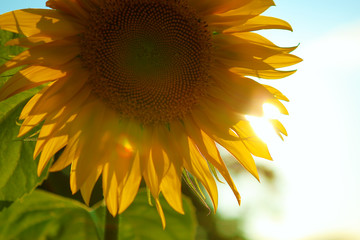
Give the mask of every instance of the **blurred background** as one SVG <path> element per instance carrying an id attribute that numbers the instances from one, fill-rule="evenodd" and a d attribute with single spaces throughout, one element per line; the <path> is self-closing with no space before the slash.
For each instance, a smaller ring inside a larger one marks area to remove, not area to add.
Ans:
<path id="1" fill-rule="evenodd" d="M 252 120 L 254 127 L 268 144 L 274 161 L 255 159 L 260 168 L 261 183 L 242 170 L 230 156 L 226 156 L 228 166 L 232 168 L 234 179 L 242 197 L 242 204 L 239 208 L 229 187 L 224 184 L 219 184 L 219 209 L 213 221 L 215 234 L 206 233 L 199 229 L 198 239 L 217 239 L 280 240 L 360 240 L 360 146 L 359 142 L 360 130 L 360 63 L 360 0 L 319 0 L 315 1 L 275 0 L 276 6 L 269 9 L 264 15 L 285 19 L 292 25 L 294 32 L 267 30 L 260 33 L 281 46 L 289 46 L 300 45 L 293 53 L 305 60 L 295 67 L 299 71 L 292 76 L 279 80 L 260 80 L 281 90 L 291 101 L 286 104 L 291 116 L 279 116 L 290 135 L 282 142 L 261 119 Z M 22 8 L 43 8 L 46 0 L 19 0 L 1 1 L 0 13 Z"/>

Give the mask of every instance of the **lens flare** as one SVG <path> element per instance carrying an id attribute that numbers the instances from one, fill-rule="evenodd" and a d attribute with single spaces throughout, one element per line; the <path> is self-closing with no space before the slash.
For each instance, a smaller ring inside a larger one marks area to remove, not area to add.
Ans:
<path id="1" fill-rule="evenodd" d="M 123 158 L 131 158 L 133 156 L 134 150 L 133 146 L 130 142 L 128 138 L 124 135 L 122 135 L 119 139 L 119 143 L 117 145 L 117 151 L 120 157 L 121 156 Z"/>
<path id="2" fill-rule="evenodd" d="M 278 119 L 281 115 L 281 114 L 278 108 L 271 104 L 267 103 L 266 102 L 263 106 L 263 111 L 264 113 L 262 117 L 256 117 L 247 115 L 245 119 L 249 120 L 256 134 L 266 143 L 272 142 L 273 140 L 277 138 L 277 134 L 273 126 L 270 121 L 272 119 Z"/>

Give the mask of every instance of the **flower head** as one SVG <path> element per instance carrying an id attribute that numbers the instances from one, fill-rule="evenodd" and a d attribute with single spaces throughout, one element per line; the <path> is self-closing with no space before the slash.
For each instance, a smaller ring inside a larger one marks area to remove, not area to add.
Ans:
<path id="1" fill-rule="evenodd" d="M 217 206 L 217 187 L 213 176 L 215 169 L 224 177 L 240 204 L 240 196 L 215 144 L 220 144 L 232 154 L 247 171 L 259 178 L 252 155 L 271 160 L 267 147 L 254 133 L 244 115 L 261 115 L 263 103 L 268 102 L 277 106 L 284 113 L 288 113 L 279 100 L 288 100 L 277 89 L 259 83 L 245 76 L 274 79 L 288 76 L 295 71 L 280 71 L 276 69 L 296 64 L 301 59 L 289 53 L 296 48 L 281 48 L 253 31 L 263 29 L 292 29 L 284 20 L 259 15 L 273 4 L 272 0 L 80 0 L 49 0 L 46 5 L 53 9 L 23 9 L 0 15 L 0 28 L 25 35 L 7 43 L 29 48 L 0 67 L 0 73 L 19 66 L 25 66 L 0 89 L 0 100 L 34 87 L 45 84 L 44 88 L 29 100 L 19 118 L 24 119 L 18 136 L 23 136 L 36 126 L 43 122 L 34 153 L 34 158 L 40 154 L 38 169 L 39 175 L 54 154 L 64 148 L 63 154 L 52 164 L 51 171 L 58 171 L 71 165 L 71 189 L 73 193 L 80 190 L 84 199 L 88 204 L 95 182 L 102 176 L 103 192 L 107 207 L 113 215 L 123 212 L 132 202 L 143 178 L 151 193 L 164 225 L 165 221 L 159 200 L 160 192 L 176 211 L 183 213 L 181 194 L 181 179 L 183 174 L 202 184 L 211 198 L 215 211 Z M 272 121 L 279 132 L 284 132 L 281 122 Z"/>

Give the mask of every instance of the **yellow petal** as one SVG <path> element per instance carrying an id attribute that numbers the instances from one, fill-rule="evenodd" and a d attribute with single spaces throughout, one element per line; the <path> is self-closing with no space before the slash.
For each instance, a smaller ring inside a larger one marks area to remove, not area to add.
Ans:
<path id="1" fill-rule="evenodd" d="M 48 117 L 45 121 L 40 131 L 35 148 L 34 153 L 33 152 L 34 156 L 35 159 L 40 152 L 41 150 L 42 152 L 44 147 L 52 138 L 56 138 L 64 135 L 69 136 L 69 127 L 68 123 L 72 121 L 74 121 L 73 120 L 75 116 L 71 116 L 71 113 L 69 113 L 69 110 L 64 107 L 60 111 L 56 111 L 50 114 L 49 115 Z"/>
<path id="2" fill-rule="evenodd" d="M 64 147 L 65 147 L 68 141 L 68 136 L 66 135 L 59 135 L 62 133 L 59 133 L 58 136 L 53 136 L 47 141 L 46 142 L 43 148 L 41 156 L 38 164 L 38 168 L 37 172 L 38 176 L 40 176 L 46 165 L 50 159 L 50 158 L 54 156 L 56 152 L 57 152 Z"/>
<path id="3" fill-rule="evenodd" d="M 264 62 L 275 68 L 280 68 L 290 66 L 298 63 L 302 61 L 302 59 L 294 55 L 285 53 L 283 54 L 279 54 L 271 56 L 265 59 Z"/>
<path id="4" fill-rule="evenodd" d="M 286 136 L 288 136 L 287 132 L 285 128 L 279 120 L 275 119 L 270 119 L 270 121 L 280 138 L 282 138 L 283 139 L 281 135 L 282 134 Z"/>
<path id="5" fill-rule="evenodd" d="M 272 160 L 272 159 L 267 146 L 256 134 L 253 129 L 249 121 L 240 121 L 235 125 L 231 128 L 235 131 L 246 147 L 250 153 L 251 153 L 255 156 L 263 158 L 270 160 Z"/>
<path id="6" fill-rule="evenodd" d="M 230 10 L 236 9 L 243 6 L 252 1 L 253 0 L 241 0 L 243 1 L 235 0 L 219 1 L 199 0 L 189 0 L 189 4 L 196 9 L 202 15 L 206 15 L 217 14 L 226 12 Z"/>
<path id="7" fill-rule="evenodd" d="M 155 171 L 154 172 L 155 176 L 156 175 L 160 185 L 161 181 L 164 176 L 166 171 L 169 166 L 169 160 L 167 154 L 164 152 L 163 148 L 158 141 L 156 134 L 153 135 L 155 142 L 156 140 L 155 144 L 153 141 L 151 152 L 151 157 L 149 163 L 151 162 L 153 165 Z"/>
<path id="8" fill-rule="evenodd" d="M 204 15 L 204 19 L 208 24 L 211 31 L 215 31 L 220 33 L 224 30 L 235 26 L 239 26 L 244 24 L 250 19 L 257 16 L 263 12 L 275 3 L 271 0 L 251 0 L 249 1 L 237 1 L 237 5 L 242 5 L 237 8 L 227 9 L 231 11 L 223 12 L 218 12 L 218 14 Z M 220 2 L 229 2 L 227 1 L 217 1 Z M 233 4 L 232 0 L 229 4 Z M 214 1 L 208 1 L 211 2 L 216 2 Z"/>
<path id="9" fill-rule="evenodd" d="M 182 214 L 184 214 L 183 206 L 182 202 L 181 185 L 181 169 L 173 164 L 171 164 L 169 169 L 164 177 L 161 182 L 160 189 L 170 206 L 178 212 Z"/>
<path id="10" fill-rule="evenodd" d="M 281 113 L 287 115 L 289 114 L 286 108 L 278 99 L 274 98 L 270 99 L 269 99 L 265 102 L 275 106 L 280 112 Z"/>
<path id="11" fill-rule="evenodd" d="M 60 109 L 71 101 L 73 101 L 76 95 L 77 96 L 81 91 L 86 98 L 90 92 L 90 89 L 86 87 L 84 89 L 84 85 L 88 77 L 88 72 L 79 70 L 75 72 L 65 79 L 57 81 L 46 90 L 40 98 L 35 106 L 31 110 L 29 114 L 32 115 L 36 115 L 48 112 L 52 112 Z"/>
<path id="12" fill-rule="evenodd" d="M 84 27 L 70 17 L 60 13 L 61 12 L 57 11 L 46 9 L 25 9 L 8 12 L 0 15 L 0 29 L 6 30 L 24 35 L 29 36 L 41 33 L 58 39 L 76 35 L 84 31 Z"/>
<path id="13" fill-rule="evenodd" d="M 222 139 L 215 136 L 209 136 L 212 138 L 218 143 L 221 145 L 232 154 L 245 169 L 249 172 L 259 181 L 259 177 L 255 162 L 249 151 L 246 147 L 241 140 L 235 141 L 231 141 Z"/>
<path id="14" fill-rule="evenodd" d="M 74 17 L 84 20 L 84 24 L 89 17 L 89 13 L 82 8 L 79 1 L 77 0 L 49 0 L 46 2 L 46 6 L 52 8 L 59 10 L 60 10 L 73 16 Z"/>
<path id="15" fill-rule="evenodd" d="M 68 62 L 72 59 L 79 55 L 80 49 L 76 41 L 66 40 L 60 40 L 33 47 L 24 51 L 7 62 L 0 67 L 0 74 L 12 68 L 28 64 L 40 65 L 43 66 L 54 67 L 62 65 Z"/>
<path id="16" fill-rule="evenodd" d="M 209 15 L 204 17 L 204 19 L 208 25 L 208 29 L 211 33 L 215 33 L 215 35 L 213 35 L 213 39 L 214 38 L 220 34 L 217 33 L 222 33 L 227 29 L 232 28 L 230 27 L 241 25 L 245 23 L 248 19 L 252 17 L 253 16 L 245 15 L 234 15 L 230 16 L 216 15 Z"/>
<path id="17" fill-rule="evenodd" d="M 82 149 L 79 145 L 79 136 L 80 132 L 78 132 L 78 134 L 73 136 L 69 139 L 68 144 L 65 149 L 61 155 L 53 164 L 50 169 L 51 172 L 60 171 L 65 168 L 73 162 L 77 161 L 76 159 L 80 158 L 79 157 L 80 150 Z"/>
<path id="18" fill-rule="evenodd" d="M 103 0 L 89 0 L 85 1 L 81 0 L 73 0 L 71 1 L 76 1 L 79 5 L 80 6 L 88 12 L 95 10 L 102 6 L 104 4 Z"/>
<path id="19" fill-rule="evenodd" d="M 195 109 L 194 107 L 193 112 L 193 119 L 197 126 L 201 126 L 202 129 L 207 133 L 215 134 L 220 137 L 226 139 L 232 140 L 236 140 L 236 137 L 232 136 L 229 132 L 228 130 L 230 126 L 224 126 L 220 123 L 222 122 L 217 122 L 210 118 L 211 117 L 207 114 L 211 114 L 213 116 L 217 113 L 210 113 L 209 111 L 205 111 L 201 109 Z"/>
<path id="20" fill-rule="evenodd" d="M 171 207 L 180 213 L 184 213 L 182 204 L 181 185 L 182 172 L 183 160 L 182 154 L 178 154 L 180 150 L 182 152 L 187 150 L 177 148 L 173 141 L 174 138 L 171 134 L 172 124 L 167 127 L 163 126 L 156 128 L 157 135 L 159 140 L 159 142 L 163 149 L 164 160 L 163 164 L 164 164 L 163 168 L 164 174 L 160 184 L 160 190 Z"/>
<path id="21" fill-rule="evenodd" d="M 95 184 L 100 176 L 102 172 L 102 166 L 98 166 L 97 168 L 93 168 L 95 169 L 89 175 L 87 179 L 80 189 L 82 197 L 83 197 L 84 201 L 88 206 L 90 201 L 92 191 Z"/>
<path id="22" fill-rule="evenodd" d="M 194 123 L 187 119 L 184 124 L 185 124 L 186 130 L 189 135 L 201 153 L 208 161 L 216 167 L 227 182 L 232 190 L 239 204 L 241 203 L 241 198 L 239 193 L 233 181 L 223 160 L 222 159 L 214 142 L 209 136 L 199 129 L 197 127 Z"/>
<path id="23" fill-rule="evenodd" d="M 79 91 L 77 95 L 75 96 L 69 101 L 58 109 L 54 109 L 53 111 L 41 111 L 41 108 L 37 108 L 40 113 L 32 115 L 26 117 L 20 128 L 18 136 L 22 136 L 24 135 L 36 126 L 47 117 L 47 122 L 42 126 L 46 128 L 48 124 L 52 124 L 52 132 L 53 132 L 65 125 L 67 121 L 73 121 L 71 120 L 78 111 L 81 106 L 87 99 L 90 93 L 90 89 L 84 88 Z M 46 106 L 46 100 L 45 103 L 40 101 L 40 105 L 45 104 Z M 24 109 L 30 111 L 34 108 L 33 106 L 30 110 Z M 32 106 L 30 105 L 29 109 Z"/>
<path id="24" fill-rule="evenodd" d="M 122 143 L 117 143 L 115 149 L 117 150 L 117 154 L 116 158 L 118 158 L 118 160 L 114 162 L 115 165 L 116 175 L 119 183 L 126 182 L 128 177 L 129 177 L 130 170 L 132 166 L 134 158 L 135 158 L 135 152 L 129 152 L 126 150 L 124 150 L 124 146 L 122 146 Z"/>
<path id="25" fill-rule="evenodd" d="M 184 160 L 183 165 L 185 169 L 193 175 L 196 179 L 200 181 L 207 191 L 208 192 L 214 206 L 215 212 L 217 208 L 217 202 L 218 198 L 217 191 L 217 187 L 213 177 L 210 171 L 206 161 L 194 144 L 192 143 L 190 138 L 186 134 L 185 127 L 180 123 L 176 122 L 172 122 L 170 127 L 171 137 L 178 139 L 174 143 L 177 149 L 178 154 L 181 154 Z"/>
<path id="26" fill-rule="evenodd" d="M 41 129 L 39 134 L 35 148 L 33 153 L 33 157 L 34 159 L 39 155 L 43 148 L 46 142 L 51 139 L 52 135 L 55 134 L 56 134 L 56 130 L 57 130 L 61 127 L 56 124 L 57 123 L 52 122 L 47 119 Z M 51 114 L 50 113 L 50 118 L 53 118 L 55 114 L 59 113 L 58 112 L 56 112 Z M 62 110 L 59 112 L 60 114 L 64 111 Z"/>
<path id="27" fill-rule="evenodd" d="M 288 103 L 289 99 L 286 96 L 282 94 L 279 90 L 273 87 L 266 85 L 263 84 L 264 87 L 276 98 L 280 100 L 287 101 Z"/>
<path id="28" fill-rule="evenodd" d="M 30 99 L 24 107 L 20 115 L 19 119 L 24 119 L 28 117 L 30 112 L 37 103 L 46 90 L 54 83 L 49 83 L 47 86 L 42 89 Z"/>
<path id="29" fill-rule="evenodd" d="M 73 160 L 71 165 L 70 176 L 70 187 L 72 194 L 75 194 L 79 189 L 79 188 L 76 183 L 76 178 L 77 164 L 80 154 L 77 154 L 75 158 Z"/>
<path id="30" fill-rule="evenodd" d="M 83 149 L 86 150 L 82 152 L 77 164 L 77 169 L 79 169 L 76 173 L 76 186 L 80 188 L 83 185 L 87 178 L 87 175 L 91 172 L 94 167 L 97 167 L 115 159 L 113 149 L 115 149 L 115 144 L 114 140 L 109 131 L 101 127 L 102 123 L 105 127 L 107 123 L 104 119 L 105 114 L 98 109 L 96 113 L 94 111 L 90 116 L 94 121 L 88 126 L 82 129 L 82 133 L 80 136 L 80 140 L 83 144 Z M 112 168 L 114 168 L 116 164 L 112 163 Z M 92 130 L 97 127 L 97 132 Z M 100 115 L 95 116 L 97 112 Z M 114 175 L 116 179 L 116 174 L 114 171 Z M 86 149 L 91 149 L 90 151 Z"/>
<path id="31" fill-rule="evenodd" d="M 18 93 L 26 90 L 32 88 L 36 87 L 42 84 L 47 82 L 56 80 L 65 76 L 66 75 L 63 71 L 56 69 L 40 66 L 30 66 L 18 72 L 12 77 L 1 87 L 0 92 L 0 101 L 1 101 Z"/>
<path id="32" fill-rule="evenodd" d="M 190 141 L 188 142 L 189 146 L 190 155 L 191 159 L 185 158 L 184 165 L 184 167 L 195 177 L 200 181 L 207 191 L 208 192 L 211 199 L 214 207 L 214 211 L 216 212 L 218 203 L 218 197 L 217 186 L 213 177 L 210 171 L 207 163 L 203 156 L 199 153 L 199 151 L 194 144 Z"/>
<path id="33" fill-rule="evenodd" d="M 239 113 L 240 105 L 244 103 L 237 102 L 237 104 L 228 105 L 223 103 L 229 103 L 221 100 L 224 100 L 215 93 L 219 93 L 218 91 L 214 91 L 211 94 L 209 90 L 209 95 L 214 94 L 205 99 L 206 98 L 204 98 L 201 104 L 201 108 L 209 118 L 213 120 L 215 122 L 221 123 L 224 127 L 224 131 L 237 122 L 238 122 L 241 117 L 238 113 Z M 228 96 L 227 95 L 227 100 L 230 99 L 236 102 L 237 99 L 232 98 Z M 241 95 L 241 93 L 238 94 Z"/>
<path id="34" fill-rule="evenodd" d="M 118 212 L 118 185 L 116 177 L 114 170 L 113 165 L 107 162 L 104 166 L 102 177 L 103 185 L 103 191 L 106 204 L 107 207 L 110 213 L 114 216 L 116 216 Z"/>
<path id="35" fill-rule="evenodd" d="M 144 166 L 144 171 L 143 173 L 144 179 L 151 192 L 151 194 L 155 197 L 159 195 L 160 189 L 160 185 L 162 178 L 162 176 L 159 176 L 158 172 L 156 171 L 155 162 L 156 161 L 157 161 L 160 159 L 154 159 L 154 155 L 152 151 L 151 149 L 148 161 L 146 166 Z M 164 160 L 162 159 L 161 159 L 162 162 Z"/>
<path id="36" fill-rule="evenodd" d="M 43 114 L 30 116 L 29 116 L 25 119 L 21 126 L 17 137 L 21 137 L 23 136 L 31 130 L 38 125 L 45 119 L 48 114 L 46 113 Z"/>
<path id="37" fill-rule="evenodd" d="M 281 29 L 288 30 L 292 31 L 291 25 L 285 21 L 284 20 L 272 17 L 262 16 L 257 16 L 255 17 L 250 19 L 243 24 L 229 28 L 224 31 L 225 33 L 244 32 L 260 30 L 265 29 Z"/>
<path id="38" fill-rule="evenodd" d="M 241 7 L 225 13 L 223 15 L 227 16 L 236 15 L 250 15 L 255 16 L 260 14 L 270 7 L 275 5 L 276 4 L 272 1 L 274 0 L 251 0 L 245 5 Z"/>
<path id="39" fill-rule="evenodd" d="M 141 174 L 140 161 L 139 154 L 136 154 L 136 155 L 133 161 L 132 160 L 132 165 L 130 169 L 129 168 L 128 176 L 125 181 L 120 182 L 119 185 L 119 207 L 118 214 L 121 214 L 133 201 L 136 196 L 137 193 L 142 179 Z M 119 161 L 121 161 L 120 158 Z"/>
<path id="40" fill-rule="evenodd" d="M 43 121 L 48 114 L 49 113 L 45 113 L 38 115 L 34 115 L 29 117 L 29 113 L 36 104 L 46 90 L 53 83 L 51 83 L 46 87 L 44 88 L 38 93 L 33 96 L 24 107 L 20 115 L 19 119 L 24 119 L 24 121 L 21 126 L 19 132 L 18 137 L 20 137 L 24 135 L 36 126 L 42 121 Z"/>
<path id="41" fill-rule="evenodd" d="M 235 37 L 241 42 L 246 42 L 262 46 L 277 51 L 277 53 L 289 53 L 295 50 L 298 46 L 290 47 L 280 47 L 276 45 L 272 42 L 259 34 L 252 32 L 239 32 L 235 33 L 230 34 Z M 228 38 L 223 38 L 226 39 Z"/>
<path id="42" fill-rule="evenodd" d="M 164 171 L 160 170 L 165 166 L 155 166 L 157 162 L 163 165 L 164 163 L 164 156 L 161 149 L 155 149 L 155 153 L 153 148 L 160 148 L 156 142 L 154 145 L 154 133 L 153 129 L 144 128 L 144 140 L 140 147 L 140 158 L 143 176 L 147 186 L 150 190 L 151 194 L 155 197 L 159 196 L 161 179 L 162 179 Z M 156 157 L 162 158 L 157 160 Z M 147 141 L 149 142 L 145 142 L 145 138 Z"/>
<path id="43" fill-rule="evenodd" d="M 166 221 L 164 213 L 159 200 L 157 196 L 155 199 L 156 206 L 159 216 L 160 216 L 163 228 L 164 230 L 166 226 Z"/>
<path id="44" fill-rule="evenodd" d="M 75 136 L 79 133 L 79 144 L 81 152 L 79 158 L 74 161 L 72 165 L 73 172 L 71 174 L 71 186 L 72 192 L 76 192 L 87 179 L 87 175 L 91 172 L 93 168 L 103 164 L 102 161 L 108 156 L 112 146 L 111 145 L 107 151 L 101 152 L 104 145 L 109 143 L 108 132 L 103 132 L 101 128 L 104 126 L 102 120 L 104 115 L 105 107 L 97 101 L 92 101 L 88 100 L 89 102 L 81 108 L 71 125 L 71 129 L 69 131 L 71 136 Z M 93 131 L 95 125 L 98 131 Z M 93 139 L 97 139 L 97 141 L 93 141 Z M 91 148 L 91 151 L 86 150 Z"/>
<path id="45" fill-rule="evenodd" d="M 137 136 L 141 136 L 141 138 L 136 140 L 138 140 L 138 143 L 139 154 L 141 170 L 143 172 L 145 171 L 145 167 L 146 165 L 147 167 L 150 156 L 150 146 L 149 142 L 153 141 L 152 140 L 152 129 L 150 128 L 143 128 L 141 132 L 142 133 Z M 136 128 L 130 124 L 129 130 L 132 130 L 133 134 L 134 133 L 138 132 L 138 128 Z"/>
<path id="46" fill-rule="evenodd" d="M 269 70 L 260 70 L 247 68 L 243 68 L 235 67 L 237 68 L 232 68 L 231 71 L 237 74 L 244 76 L 251 76 L 259 78 L 268 79 L 277 79 L 284 78 L 293 74 L 297 71 L 295 70 L 289 71 Z"/>
<path id="47" fill-rule="evenodd" d="M 5 46 L 19 46 L 28 48 L 36 46 L 42 44 L 54 41 L 55 39 L 51 37 L 42 35 L 40 34 L 35 34 L 35 35 L 28 37 L 23 37 L 12 39 L 7 42 L 6 42 Z"/>
<path id="48" fill-rule="evenodd" d="M 257 69 L 272 69 L 276 67 L 271 65 L 264 60 L 281 54 L 284 53 L 279 49 L 258 44 L 249 42 L 244 40 L 242 41 L 237 37 L 230 35 L 225 35 L 221 38 L 217 38 L 216 43 L 217 46 L 215 54 L 216 59 L 231 68 L 232 67 L 250 68 Z"/>
<path id="49" fill-rule="evenodd" d="M 257 82 L 251 79 L 240 76 L 218 66 L 212 73 L 214 80 L 216 80 L 218 88 L 214 87 L 214 91 L 210 90 L 211 95 L 215 98 L 217 98 L 225 102 L 235 110 L 239 113 L 248 115 L 252 115 L 261 116 L 263 113 L 263 104 L 268 100 L 274 98 L 267 89 Z"/>

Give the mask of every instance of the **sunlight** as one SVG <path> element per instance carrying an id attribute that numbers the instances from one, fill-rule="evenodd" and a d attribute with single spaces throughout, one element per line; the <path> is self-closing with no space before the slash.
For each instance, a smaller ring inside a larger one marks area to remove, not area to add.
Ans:
<path id="1" fill-rule="evenodd" d="M 276 138 L 278 138 L 278 137 L 272 125 L 269 120 L 272 119 L 278 119 L 281 115 L 280 111 L 274 106 L 270 104 L 266 103 L 263 106 L 264 116 L 262 117 L 246 116 L 246 119 L 249 121 L 253 128 L 256 134 L 266 143 L 272 141 Z"/>

